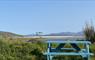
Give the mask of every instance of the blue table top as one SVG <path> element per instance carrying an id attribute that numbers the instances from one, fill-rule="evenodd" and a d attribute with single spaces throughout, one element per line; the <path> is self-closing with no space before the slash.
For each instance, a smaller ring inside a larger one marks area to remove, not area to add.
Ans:
<path id="1" fill-rule="evenodd" d="M 91 44 L 91 42 L 90 41 L 82 40 L 46 40 L 46 43 L 86 43 Z"/>

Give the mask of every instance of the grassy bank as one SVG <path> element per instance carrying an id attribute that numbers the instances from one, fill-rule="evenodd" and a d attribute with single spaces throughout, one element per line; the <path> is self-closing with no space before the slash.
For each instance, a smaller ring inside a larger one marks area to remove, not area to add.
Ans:
<path id="1" fill-rule="evenodd" d="M 39 41 L 41 39 L 35 39 L 27 38 L 29 39 L 25 38 L 17 38 L 19 39 L 13 38 L 5 38 L 7 39 L 2 38 L 1 40 L 0 38 L 0 60 L 46 60 L 46 57 L 41 53 L 46 50 L 46 44 Z M 61 59 L 68 60 L 82 60 L 81 57 L 75 56 L 77 57 L 73 56 L 57 56 L 59 57 L 54 57 L 54 60 L 63 60 Z M 91 50 L 94 54 L 95 52 L 95 46 L 93 43 L 90 47 Z M 95 60 L 95 56 L 94 56 L 90 59 Z M 32 40 L 35 40 L 35 42 L 28 42 Z"/>

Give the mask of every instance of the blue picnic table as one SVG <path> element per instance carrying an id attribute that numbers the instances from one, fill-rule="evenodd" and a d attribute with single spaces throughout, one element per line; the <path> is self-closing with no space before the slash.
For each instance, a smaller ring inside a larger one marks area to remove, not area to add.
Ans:
<path id="1" fill-rule="evenodd" d="M 90 56 L 94 54 L 92 53 L 90 53 L 90 49 L 89 48 L 91 47 L 89 47 L 91 43 L 90 41 L 86 40 L 64 40 L 60 39 L 62 40 L 54 39 L 56 40 L 48 40 L 44 41 L 46 42 L 48 47 L 46 52 L 42 53 L 47 56 L 47 60 L 53 60 L 53 57 L 56 56 L 62 55 L 67 56 L 79 56 L 83 57 L 84 60 L 90 60 Z M 67 48 L 63 46 L 67 44 L 69 44 L 73 47 Z M 53 45 L 55 43 L 59 45 L 55 48 L 53 46 L 52 48 L 52 43 Z M 84 48 L 81 48 L 77 45 L 81 44 L 84 45 Z M 70 52 L 63 51 L 66 50 L 74 50 Z"/>

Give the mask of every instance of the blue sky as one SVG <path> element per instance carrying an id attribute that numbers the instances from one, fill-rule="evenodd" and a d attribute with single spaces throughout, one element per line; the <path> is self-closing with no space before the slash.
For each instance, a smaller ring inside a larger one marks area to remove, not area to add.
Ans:
<path id="1" fill-rule="evenodd" d="M 83 0 L 85 1 L 76 0 L 78 1 L 74 0 L 69 1 L 71 0 L 0 0 L 0 31 L 7 31 L 16 33 L 21 34 L 31 34 L 37 32 L 49 33 L 66 32 L 78 32 L 82 30 L 83 26 L 84 26 L 86 21 L 91 21 L 92 19 L 94 26 L 95 24 L 95 1 L 93 0 L 89 1 Z"/>

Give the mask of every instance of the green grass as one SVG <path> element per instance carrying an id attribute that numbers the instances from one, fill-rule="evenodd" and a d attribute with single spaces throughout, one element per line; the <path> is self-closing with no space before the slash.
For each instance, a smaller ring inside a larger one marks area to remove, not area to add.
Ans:
<path id="1" fill-rule="evenodd" d="M 41 53 L 45 51 L 47 47 L 46 48 L 46 44 L 39 41 L 39 40 L 43 40 L 42 39 L 38 39 L 24 38 L 8 38 L 4 39 L 6 38 L 1 38 L 0 41 L 0 60 L 46 60 L 46 57 Z M 81 58 L 79 57 L 74 58 L 76 57 L 74 56 L 61 56 L 57 57 L 54 58 L 57 58 L 53 60 L 62 60 L 64 57 L 64 60 L 78 60 Z M 91 50 L 94 54 L 95 52 L 95 46 L 93 43 L 90 47 Z M 38 40 L 34 43 L 31 43 L 24 41 L 27 40 Z M 92 59 L 90 60 L 95 60 L 95 56 L 94 56 L 90 58 Z M 54 47 L 57 45 L 55 44 L 52 46 Z M 65 47 L 67 47 L 66 45 Z"/>

